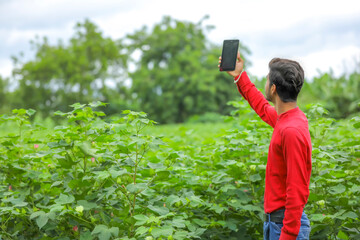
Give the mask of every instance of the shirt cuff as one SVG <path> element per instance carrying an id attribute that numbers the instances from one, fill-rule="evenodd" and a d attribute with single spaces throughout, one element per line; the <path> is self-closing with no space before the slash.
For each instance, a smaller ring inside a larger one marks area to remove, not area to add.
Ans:
<path id="1" fill-rule="evenodd" d="M 243 69 L 240 74 L 234 78 L 234 83 L 237 83 L 240 79 L 244 71 Z"/>
<path id="2" fill-rule="evenodd" d="M 279 240 L 296 240 L 297 238 L 298 237 L 287 233 L 283 231 L 281 231 L 281 234 Z"/>

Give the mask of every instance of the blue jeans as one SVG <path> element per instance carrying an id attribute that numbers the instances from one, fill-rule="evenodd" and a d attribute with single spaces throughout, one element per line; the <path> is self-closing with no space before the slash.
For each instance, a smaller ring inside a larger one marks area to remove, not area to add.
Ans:
<path id="1" fill-rule="evenodd" d="M 269 221 L 270 222 L 264 222 L 263 230 L 264 232 L 264 240 L 278 240 L 280 237 L 281 229 L 284 225 L 281 223 L 277 223 Z M 311 231 L 310 222 L 305 212 L 303 212 L 301 218 L 301 225 L 297 239 L 298 240 L 307 240 L 309 239 L 310 231 Z"/>

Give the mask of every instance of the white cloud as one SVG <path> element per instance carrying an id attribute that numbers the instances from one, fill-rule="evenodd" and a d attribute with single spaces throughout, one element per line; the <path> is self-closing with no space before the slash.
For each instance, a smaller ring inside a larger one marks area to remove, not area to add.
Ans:
<path id="1" fill-rule="evenodd" d="M 309 54 L 296 56 L 288 56 L 284 55 L 278 57 L 289 58 L 298 61 L 303 68 L 305 73 L 305 77 L 309 80 L 317 76 L 321 73 L 329 72 L 331 68 L 333 72 L 334 76 L 338 77 L 342 75 L 351 73 L 355 70 L 359 71 L 360 65 L 360 46 L 346 46 L 339 49 L 332 50 L 328 50 L 316 51 Z M 251 60 L 253 64 L 249 69 L 249 71 L 258 77 L 262 77 L 267 75 L 268 71 L 268 63 L 272 58 L 259 57 Z"/>
<path id="2" fill-rule="evenodd" d="M 11 75 L 13 67 L 11 59 L 0 59 L 0 75 L 3 77 L 9 77 Z"/>
<path id="3" fill-rule="evenodd" d="M 120 12 L 126 12 L 132 8 L 136 8 L 135 1 L 117 0 L 105 0 L 101 1 L 97 0 L 50 0 L 52 1 L 44 0 L 14 0 L 10 1 L 2 1 L 0 7 L 0 24 L 1 28 L 10 28 L 14 27 L 23 29 L 32 28 L 44 28 L 56 26 L 60 28 L 69 22 L 76 22 L 88 17 L 94 18 L 94 17 L 111 15 Z M 143 0 L 137 0 L 140 4 Z"/>
<path id="4" fill-rule="evenodd" d="M 148 1 L 142 0 L 129 1 L 125 0 L 54 0 L 50 1 L 42 0 L 14 0 L 0 2 L 0 37 L 2 41 L 0 48 L 0 63 L 7 62 L 6 67 L 0 66 L 0 74 L 5 76 L 10 73 L 7 69 L 10 56 L 24 51 L 26 55 L 29 51 L 29 42 L 37 35 L 41 37 L 47 36 L 52 44 L 61 38 L 65 42 L 72 36 L 75 23 L 88 18 L 97 24 L 104 34 L 115 39 L 131 33 L 145 25 L 151 27 L 160 21 L 164 15 L 169 15 L 176 19 L 197 22 L 208 14 L 211 18 L 204 23 L 216 26 L 208 35 L 211 41 L 221 45 L 223 39 L 238 38 L 254 52 L 250 58 L 254 65 L 250 69 L 254 75 L 263 76 L 267 74 L 267 63 L 273 57 L 297 58 L 304 62 L 309 77 L 316 76 L 316 68 L 326 72 L 331 66 L 338 71 L 344 70 L 342 62 L 349 62 L 354 56 L 353 52 L 360 47 L 358 40 L 360 36 L 360 2 L 353 0 L 344 0 L 340 3 L 332 0 L 310 0 L 296 1 L 276 0 L 272 1 L 260 0 L 249 1 L 241 0 L 222 1 L 206 0 L 185 0 L 181 1 L 155 0 Z M 323 59 L 334 53 L 340 59 L 339 63 Z"/>
<path id="5" fill-rule="evenodd" d="M 335 76 L 339 76 L 343 74 L 347 74 L 359 68 L 358 64 L 359 64 L 358 60 L 360 56 L 360 46 L 345 46 L 341 48 L 333 50 L 325 50 L 316 52 L 303 56 L 299 58 L 302 63 L 305 70 L 308 76 L 318 76 L 320 71 L 320 73 L 329 72 L 330 68 L 333 70 Z"/>

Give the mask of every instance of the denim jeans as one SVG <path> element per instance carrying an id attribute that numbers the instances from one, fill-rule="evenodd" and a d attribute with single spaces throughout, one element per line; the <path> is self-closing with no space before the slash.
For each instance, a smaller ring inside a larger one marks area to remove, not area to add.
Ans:
<path id="1" fill-rule="evenodd" d="M 281 229 L 284 225 L 281 223 L 277 223 L 269 221 L 270 222 L 264 222 L 263 230 L 264 232 L 264 240 L 278 240 L 280 237 Z M 296 239 L 299 240 L 307 240 L 309 239 L 310 231 L 311 231 L 310 222 L 305 212 L 303 212 L 301 218 L 301 225 L 298 236 Z"/>

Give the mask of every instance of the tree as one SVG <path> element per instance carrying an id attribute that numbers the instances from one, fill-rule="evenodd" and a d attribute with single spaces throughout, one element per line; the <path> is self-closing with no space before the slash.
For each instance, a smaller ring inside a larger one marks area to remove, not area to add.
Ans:
<path id="1" fill-rule="evenodd" d="M 0 110 L 3 110 L 7 108 L 7 103 L 8 103 L 7 99 L 8 91 L 8 79 L 4 78 L 1 75 L 0 78 Z"/>
<path id="2" fill-rule="evenodd" d="M 75 102 L 90 102 L 94 100 L 108 101 L 110 90 L 107 88 L 106 81 L 111 80 L 120 88 L 126 75 L 126 67 L 127 57 L 126 53 L 121 53 L 123 46 L 122 41 L 114 41 L 110 38 L 105 38 L 95 25 L 88 20 L 83 23 L 78 23 L 75 28 L 75 34 L 70 40 L 68 45 L 64 45 L 61 41 L 55 46 L 50 45 L 46 37 L 41 41 L 32 42 L 36 52 L 35 59 L 21 64 L 18 58 L 14 58 L 16 67 L 14 71 L 14 77 L 19 80 L 19 87 L 17 90 L 18 100 L 15 104 L 19 107 L 34 108 L 46 114 L 55 109 L 65 110 L 71 104 Z"/>
<path id="3" fill-rule="evenodd" d="M 236 97 L 238 93 L 233 83 L 225 73 L 219 73 L 217 66 L 218 58 L 221 53 L 221 47 L 210 43 L 204 33 L 212 28 L 202 25 L 204 19 L 197 23 L 174 20 L 170 17 L 164 17 L 160 23 L 155 25 L 150 33 L 146 27 L 128 36 L 130 52 L 140 52 L 140 59 L 132 58 L 136 63 L 136 70 L 130 74 L 132 81 L 131 90 L 141 110 L 149 113 L 150 117 L 162 123 L 175 122 L 182 122 L 190 116 L 202 114 L 208 112 L 217 112 L 223 114 L 230 112 L 226 103 Z M 249 54 L 249 50 L 240 44 L 241 51 L 244 55 Z"/>
<path id="4" fill-rule="evenodd" d="M 358 113 L 360 110 L 359 104 L 360 100 L 360 73 L 354 72 L 347 77 L 343 76 L 337 78 L 333 76 L 332 72 L 330 72 L 314 78 L 313 82 L 309 85 L 308 90 L 319 102 L 319 100 L 324 104 L 325 108 L 329 110 L 329 116 L 336 118 L 345 118 L 349 116 L 354 113 Z"/>

